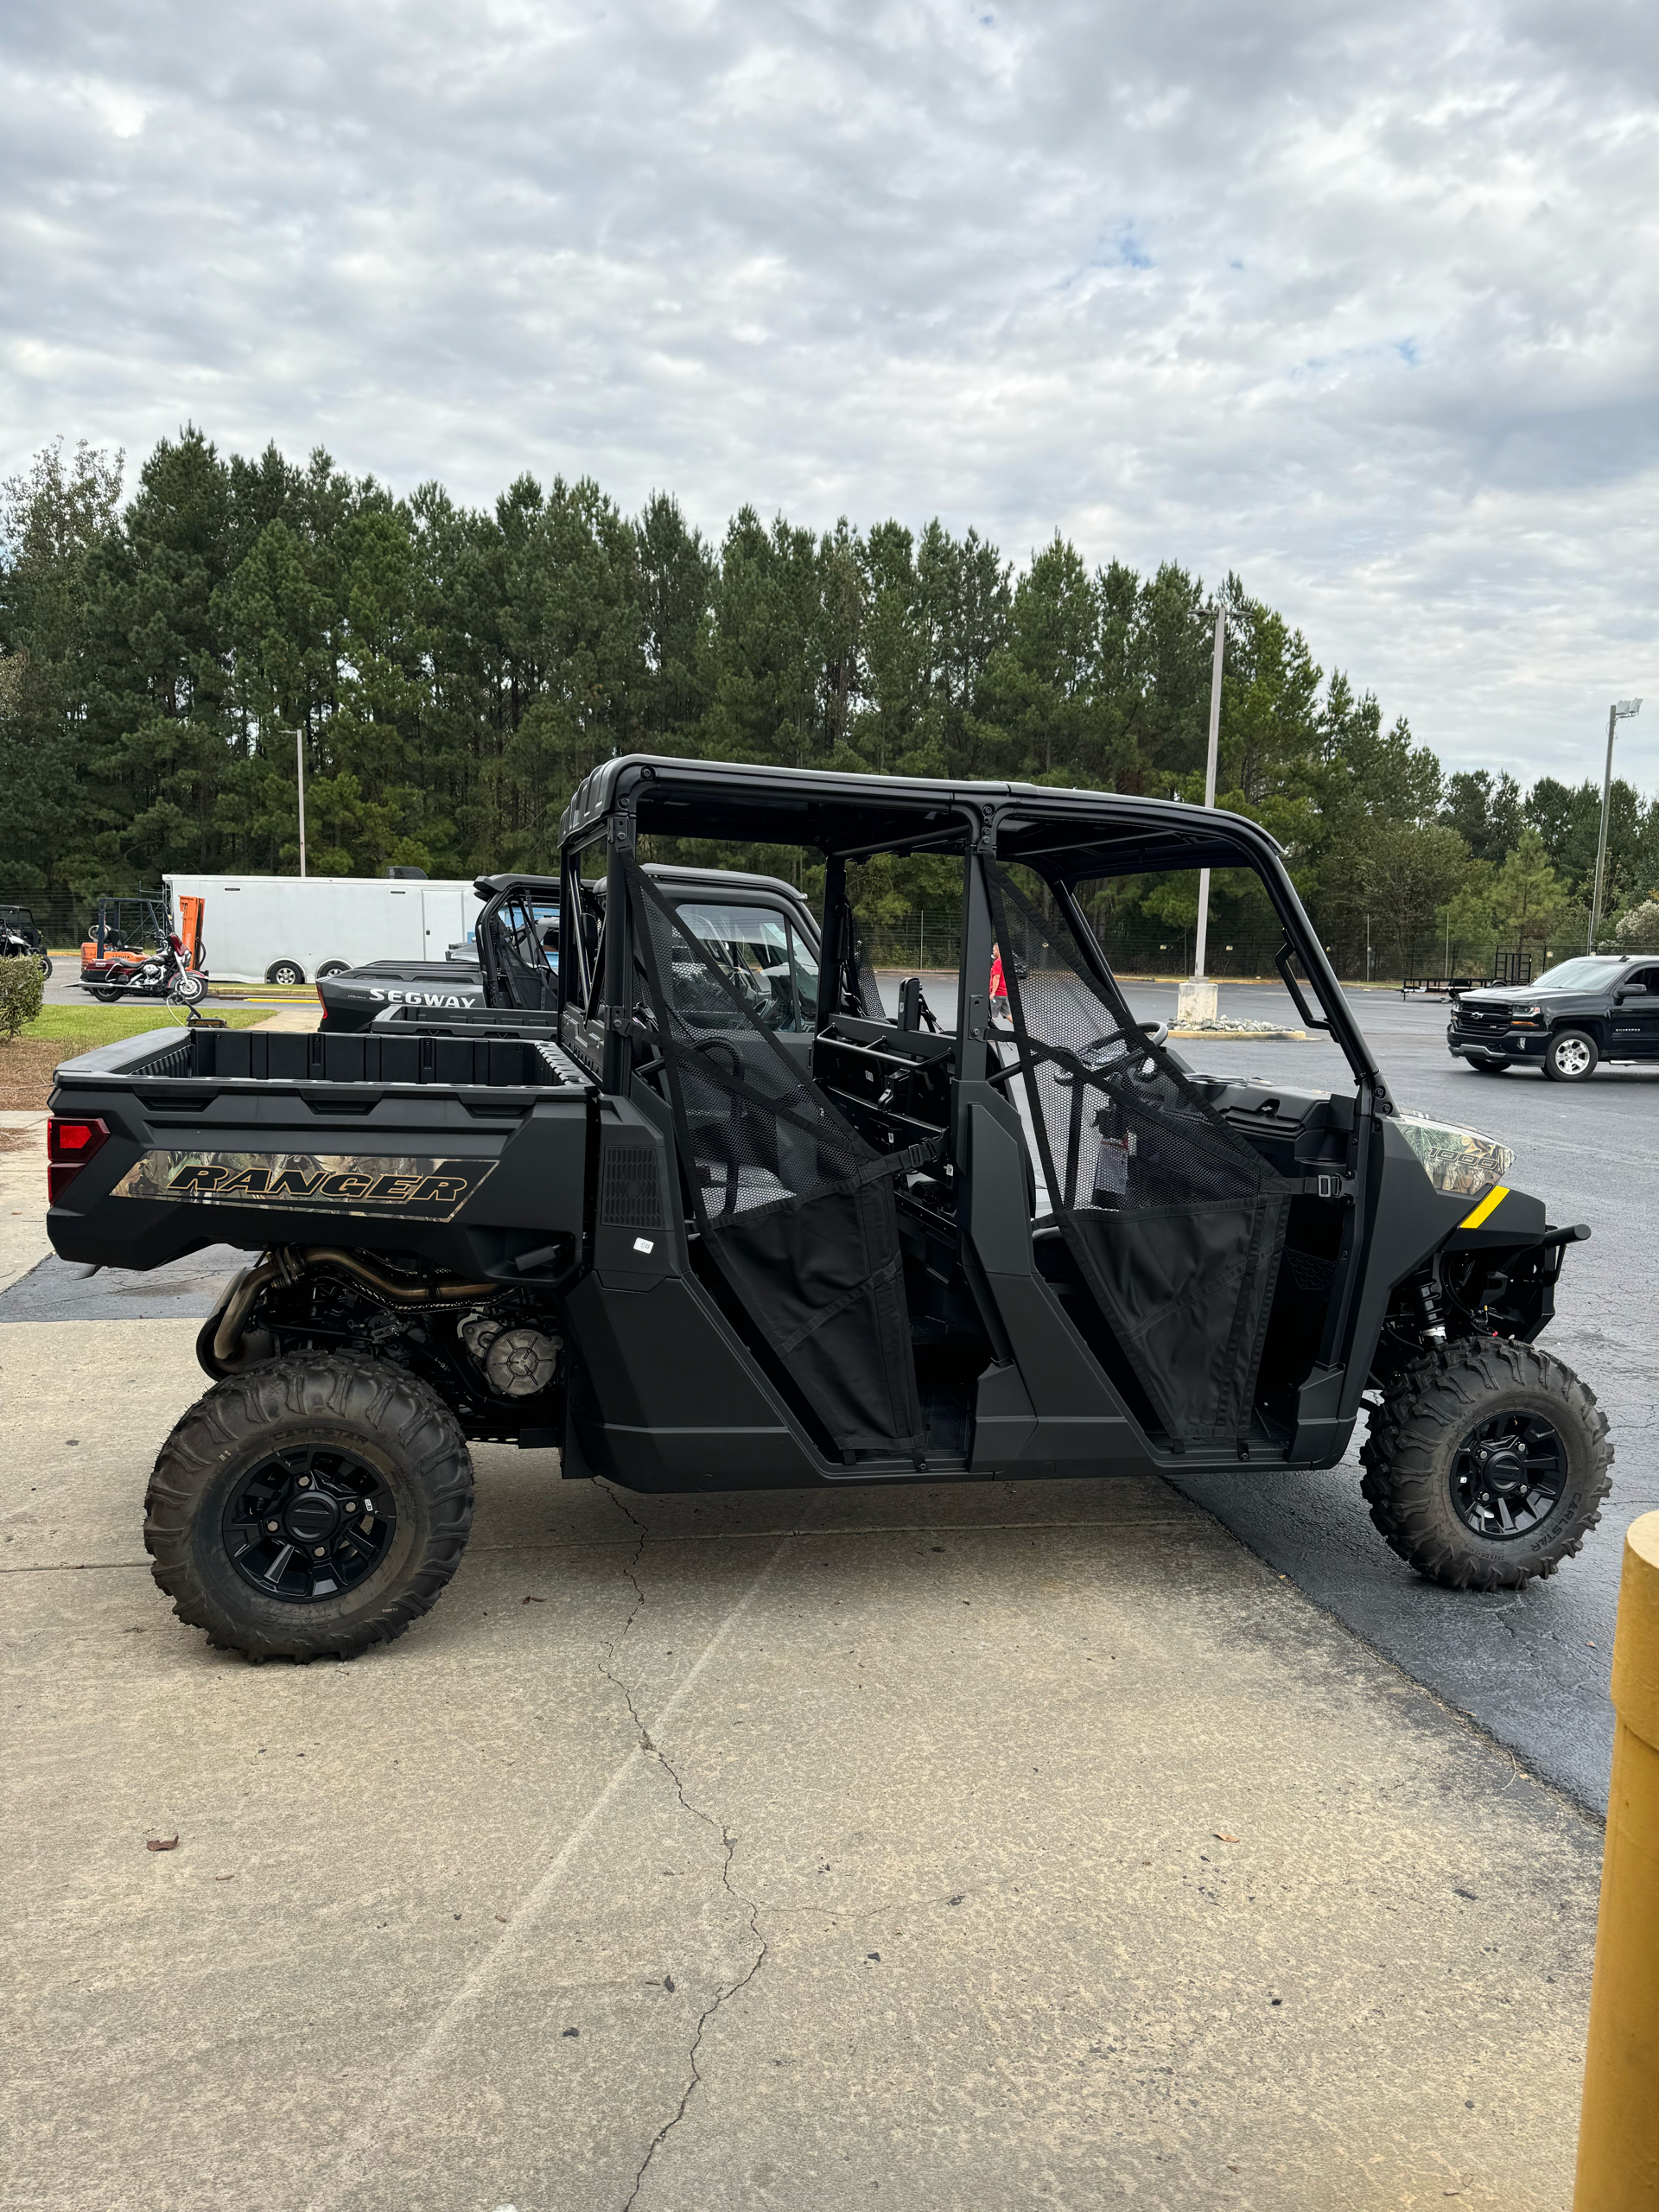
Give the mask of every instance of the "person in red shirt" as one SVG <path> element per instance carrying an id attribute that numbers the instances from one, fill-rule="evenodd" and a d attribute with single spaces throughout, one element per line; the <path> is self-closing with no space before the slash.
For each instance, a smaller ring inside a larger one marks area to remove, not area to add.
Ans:
<path id="1" fill-rule="evenodd" d="M 994 1008 L 1000 1001 L 1006 1007 L 1008 995 L 1000 946 L 995 946 L 990 977 L 989 995 Z"/>

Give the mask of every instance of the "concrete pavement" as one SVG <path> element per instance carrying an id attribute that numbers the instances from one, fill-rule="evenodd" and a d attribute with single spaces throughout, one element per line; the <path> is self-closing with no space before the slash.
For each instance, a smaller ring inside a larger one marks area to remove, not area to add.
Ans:
<path id="1" fill-rule="evenodd" d="M 0 1294 L 35 1268 L 51 1252 L 44 1225 L 47 1201 L 45 1136 L 47 1117 L 43 1111 L 0 1109 Z"/>
<path id="2" fill-rule="evenodd" d="M 87 2212 L 574 2212 L 762 2208 L 1235 2207 L 1566 2206 L 1600 1846 L 1599 1827 L 1345 1631 L 1188 1502 L 1155 1482 L 969 1486 L 652 1501 L 558 1481 L 552 1456 L 480 1448 L 479 1520 L 461 1572 L 433 1614 L 392 1648 L 351 1665 L 250 1668 L 171 1618 L 137 1541 L 142 1487 L 157 1441 L 198 1387 L 188 1321 L 0 1326 L 9 1737 L 6 2159 L 0 2204 Z"/>
<path id="3" fill-rule="evenodd" d="M 1584 1624 L 1610 1620 L 1618 1534 L 1522 1601 L 1456 1599 L 1414 1581 L 1369 1530 L 1351 1471 L 1219 1487 L 1200 1504 L 1157 1483 L 995 1485 L 655 1501 L 559 1481 L 552 1456 L 480 1448 L 479 1519 L 465 1562 L 435 1612 L 396 1645 L 353 1665 L 251 1669 L 178 1624 L 149 1580 L 137 1531 L 154 1449 L 201 1383 L 190 1348 L 224 1254 L 200 1254 L 172 1284 L 32 1273 L 0 1303 L 0 1548 L 10 1729 L 4 2207 L 343 2212 L 758 2207 L 1193 2207 L 1567 2206 L 1600 1842 L 1599 1825 L 1534 1776 L 1594 1783 L 1605 1694 Z M 1552 1338 L 1611 1402 L 1619 1438 L 1618 1525 L 1641 1505 L 1639 1324 L 1620 1285 L 1639 1278 L 1644 1198 L 1625 1173 L 1639 1091 L 1523 1094 L 1441 1065 L 1418 1007 L 1382 1049 L 1398 1096 L 1489 1128 L 1518 1147 L 1517 1180 L 1554 1142 L 1562 1218 L 1597 1219 Z M 0 1268 L 45 1250 L 40 1117 L 8 1116 L 30 1149 L 0 1153 Z M 1522 1751 L 1506 1752 L 1331 1618 L 1335 1611 Z M 1284 1046 L 1268 1073 L 1315 1082 L 1323 1046 Z"/>

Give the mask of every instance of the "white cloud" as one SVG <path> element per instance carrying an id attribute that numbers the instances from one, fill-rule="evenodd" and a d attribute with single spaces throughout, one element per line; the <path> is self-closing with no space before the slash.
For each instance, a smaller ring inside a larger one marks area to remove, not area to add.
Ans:
<path id="1" fill-rule="evenodd" d="M 563 4 L 131 5 L 71 3 L 8 22 L 0 232 L 7 270 L 0 362 L 9 467 L 58 431 L 143 449 L 188 414 L 227 448 L 328 446 L 346 466 L 486 499 L 520 468 L 594 474 L 626 505 L 664 485 L 714 529 L 746 497 L 813 523 L 942 514 L 1022 554 L 1061 526 L 1093 557 L 1235 569 L 1452 760 L 1575 774 L 1592 765 L 1608 696 L 1659 685 L 1653 496 L 1659 477 L 1655 232 L 1659 41 L 1652 10 L 1607 1 L 1189 1 L 1185 6 L 938 0 L 664 0 L 611 10 Z M 1659 785 L 1659 710 L 1620 739 L 1630 769 Z"/>

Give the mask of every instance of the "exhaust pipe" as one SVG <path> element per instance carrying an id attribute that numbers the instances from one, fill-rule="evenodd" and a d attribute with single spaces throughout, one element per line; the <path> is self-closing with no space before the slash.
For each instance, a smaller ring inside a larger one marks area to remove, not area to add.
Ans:
<path id="1" fill-rule="evenodd" d="M 496 1282 L 448 1280 L 432 1284 L 410 1284 L 388 1274 L 357 1255 L 340 1248 L 281 1248 L 233 1278 L 221 1306 L 202 1330 L 198 1344 L 198 1356 L 205 1370 L 220 1379 L 240 1370 L 247 1363 L 238 1357 L 249 1313 L 260 1293 L 274 1281 L 294 1285 L 321 1265 L 337 1268 L 360 1281 L 377 1299 L 397 1306 L 434 1309 L 479 1304 L 500 1295 L 506 1287 Z"/>

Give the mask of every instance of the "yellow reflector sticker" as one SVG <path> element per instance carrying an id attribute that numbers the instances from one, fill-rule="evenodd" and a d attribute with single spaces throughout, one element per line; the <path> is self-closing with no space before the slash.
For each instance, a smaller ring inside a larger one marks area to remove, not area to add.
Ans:
<path id="1" fill-rule="evenodd" d="M 1497 1185 L 1459 1225 L 1460 1229 L 1471 1230 L 1482 1225 L 1509 1194 L 1509 1186 Z"/>

